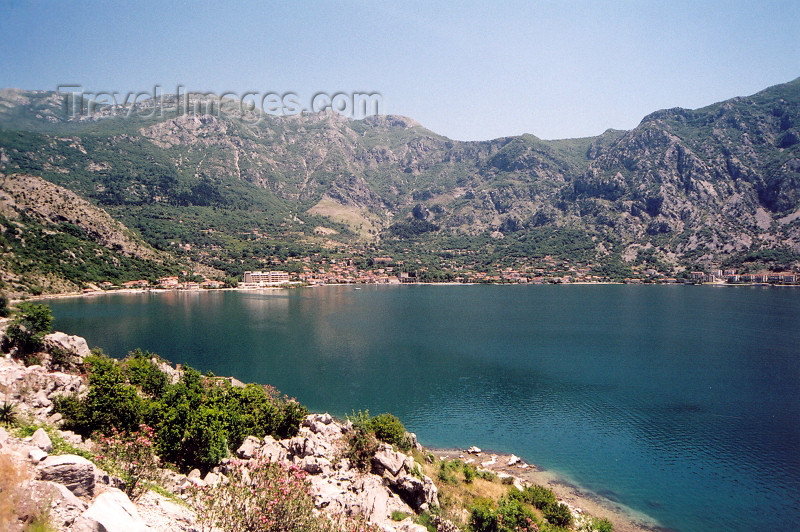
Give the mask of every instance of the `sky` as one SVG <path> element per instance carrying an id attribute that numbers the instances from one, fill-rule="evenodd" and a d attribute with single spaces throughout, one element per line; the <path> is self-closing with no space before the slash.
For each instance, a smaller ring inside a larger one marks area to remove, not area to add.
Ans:
<path id="1" fill-rule="evenodd" d="M 407 115 L 433 131 L 457 140 L 481 140 L 528 133 L 547 139 L 594 136 L 608 129 L 631 129 L 654 110 L 673 107 L 696 108 L 737 96 L 745 96 L 800 76 L 800 0 L 591 1 L 459 2 L 327 2 L 238 2 L 234 7 L 218 2 L 29 2 L 0 0 L 0 87 L 55 91 L 59 85 L 79 85 L 86 93 L 154 91 L 174 93 L 177 89 L 242 95 L 294 94 L 303 108 L 310 108 L 315 94 L 381 94 L 381 113 Z"/>

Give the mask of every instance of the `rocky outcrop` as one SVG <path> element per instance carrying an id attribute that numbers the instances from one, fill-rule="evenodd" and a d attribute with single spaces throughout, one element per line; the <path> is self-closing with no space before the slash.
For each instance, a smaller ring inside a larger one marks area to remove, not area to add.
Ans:
<path id="1" fill-rule="evenodd" d="M 345 438 L 353 430 L 351 424 L 337 422 L 328 414 L 312 414 L 305 419 L 297 436 L 284 440 L 275 440 L 269 436 L 260 441 L 251 437 L 246 439 L 236 453 L 240 459 L 248 460 L 257 458 L 271 461 L 292 463 L 307 473 L 316 507 L 333 514 L 355 515 L 362 514 L 370 521 L 387 530 L 423 530 L 411 522 L 399 523 L 391 521 L 392 512 L 418 513 L 438 504 L 438 493 L 435 485 L 431 479 L 421 474 L 421 469 L 410 456 L 393 450 L 390 445 L 383 444 L 373 457 L 370 471 L 364 472 L 352 467 L 344 452 Z M 228 462 L 224 462 L 219 469 L 224 472 Z"/>
<path id="2" fill-rule="evenodd" d="M 40 428 L 33 437 L 21 439 L 10 434 L 0 426 L 0 459 L 3 463 L 4 488 L 15 491 L 16 512 L 21 526 L 15 528 L 15 522 L 6 530 L 22 530 L 21 523 L 28 522 L 43 512 L 48 513 L 50 523 L 60 532 L 126 532 L 131 531 L 166 532 L 195 530 L 196 519 L 192 511 L 154 492 L 149 492 L 135 503 L 116 487 L 121 482 L 81 456 L 71 455 L 50 456 L 42 447 L 48 448 L 49 436 Z M 71 433 L 56 431 L 60 438 L 69 437 Z M 17 486 L 8 485 L 9 478 L 16 478 Z M 11 496 L 5 492 L 0 496 Z"/>
<path id="3" fill-rule="evenodd" d="M 45 351 L 51 351 L 54 349 L 60 349 L 79 359 L 89 355 L 91 352 L 85 339 L 79 336 L 71 335 L 61 332 L 55 332 L 45 336 L 44 341 Z"/>
<path id="4" fill-rule="evenodd" d="M 96 477 L 95 465 L 85 458 L 75 455 L 60 455 L 58 456 L 49 456 L 38 464 L 37 476 L 41 480 L 53 481 L 66 487 L 77 496 L 94 496 Z"/>
<path id="5" fill-rule="evenodd" d="M 360 515 L 387 531 L 421 532 L 425 529 L 408 520 L 399 523 L 391 520 L 392 512 L 415 514 L 438 504 L 438 492 L 432 480 L 424 476 L 412 457 L 397 451 L 387 444 L 382 444 L 372 459 L 370 471 L 360 471 L 352 466 L 345 455 L 345 438 L 353 431 L 352 424 L 338 422 L 328 414 L 316 414 L 306 417 L 296 437 L 278 440 L 269 435 L 263 438 L 247 437 L 235 453 L 238 460 L 247 461 L 255 459 L 289 463 L 307 473 L 315 505 L 319 511 L 348 516 Z M 119 488 L 122 482 L 83 457 L 74 454 L 50 455 L 54 448 L 52 434 L 79 447 L 86 447 L 80 436 L 68 431 L 37 429 L 29 438 L 16 438 L 0 427 L 0 456 L 10 456 L 29 478 L 26 490 L 31 496 L 19 509 L 20 519 L 27 519 L 36 514 L 42 501 L 48 501 L 51 517 L 59 530 L 79 532 L 144 531 L 192 530 L 196 519 L 191 512 L 151 492 L 134 504 Z M 44 365 L 25 366 L 22 362 L 8 357 L 0 357 L 0 385 L 8 401 L 13 402 L 19 413 L 54 427 L 60 420 L 60 415 L 52 413 L 53 399 L 60 394 L 84 394 L 88 389 L 84 376 L 53 370 L 58 366 L 48 354 L 58 350 L 72 358 L 67 367 L 79 367 L 89 350 L 84 339 L 54 332 L 47 337 L 45 352 L 41 353 Z M 204 476 L 197 470 L 185 475 L 165 470 L 163 485 L 172 492 L 186 494 L 193 487 L 215 486 L 223 482 L 232 465 L 229 458 Z M 416 444 L 416 436 L 408 435 L 410 440 Z"/>
<path id="6" fill-rule="evenodd" d="M 40 428 L 34 432 L 31 438 L 31 443 L 40 449 L 42 452 L 47 453 L 51 452 L 53 448 L 52 442 L 49 436 L 44 429 Z"/>
<path id="7" fill-rule="evenodd" d="M 140 516 L 138 510 L 125 493 L 115 488 L 111 488 L 97 497 L 92 504 L 75 522 L 71 529 L 72 532 L 146 532 L 148 527 Z"/>
<path id="8" fill-rule="evenodd" d="M 42 365 L 25 366 L 21 361 L 9 358 L 0 357 L 0 390 L 4 390 L 5 400 L 16 405 L 20 415 L 30 415 L 39 420 L 52 422 L 58 420 L 52 418 L 52 401 L 56 396 L 70 394 L 82 394 L 88 391 L 84 378 L 78 375 L 57 371 L 50 371 Z M 46 355 L 43 359 L 50 359 Z M 60 420 L 60 415 L 55 415 Z"/>

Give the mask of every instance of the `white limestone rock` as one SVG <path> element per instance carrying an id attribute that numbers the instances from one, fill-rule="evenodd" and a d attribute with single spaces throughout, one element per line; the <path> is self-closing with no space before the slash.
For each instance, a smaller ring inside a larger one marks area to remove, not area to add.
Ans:
<path id="1" fill-rule="evenodd" d="M 114 488 L 110 488 L 97 497 L 92 504 L 76 521 L 72 528 L 72 532 L 147 532 L 148 528 L 140 516 L 136 507 L 124 492 Z"/>
<path id="2" fill-rule="evenodd" d="M 34 433 L 31 438 L 31 443 L 43 451 L 47 453 L 51 452 L 53 449 L 53 445 L 51 440 L 49 436 L 45 430 L 39 427 Z"/>

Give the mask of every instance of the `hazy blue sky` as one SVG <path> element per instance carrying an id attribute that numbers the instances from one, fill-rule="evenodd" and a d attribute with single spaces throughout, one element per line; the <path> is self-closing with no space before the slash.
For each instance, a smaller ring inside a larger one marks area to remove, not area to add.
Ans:
<path id="1" fill-rule="evenodd" d="M 304 101 L 318 92 L 381 92 L 386 113 L 408 115 L 433 130 L 458 140 L 486 139 L 526 132 L 549 139 L 596 135 L 608 128 L 630 129 L 653 110 L 670 107 L 696 108 L 735 96 L 747 95 L 800 76 L 800 1 L 595 1 L 461 2 L 301 2 L 244 2 L 237 7 L 195 2 L 62 2 L 38 3 L 0 1 L 0 87 L 55 90 L 58 84 L 77 83 L 89 92 L 151 90 L 155 83 L 171 94 L 179 83 L 190 90 L 295 93 Z"/>

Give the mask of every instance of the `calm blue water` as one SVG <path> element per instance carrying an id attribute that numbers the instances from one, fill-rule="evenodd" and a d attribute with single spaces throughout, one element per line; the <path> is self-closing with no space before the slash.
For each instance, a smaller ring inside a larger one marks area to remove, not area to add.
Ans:
<path id="1" fill-rule="evenodd" d="M 475 286 L 331 287 L 272 292 L 230 292 L 115 295 L 52 301 L 57 329 L 84 336 L 116 357 L 138 346 L 201 370 L 274 385 L 314 409 L 338 415 L 365 408 L 372 413 L 393 412 L 428 446 L 476 446 L 514 453 L 602 495 L 656 518 L 662 526 L 682 530 L 792 530 L 800 520 L 800 289 L 611 285 L 607 286 Z"/>

